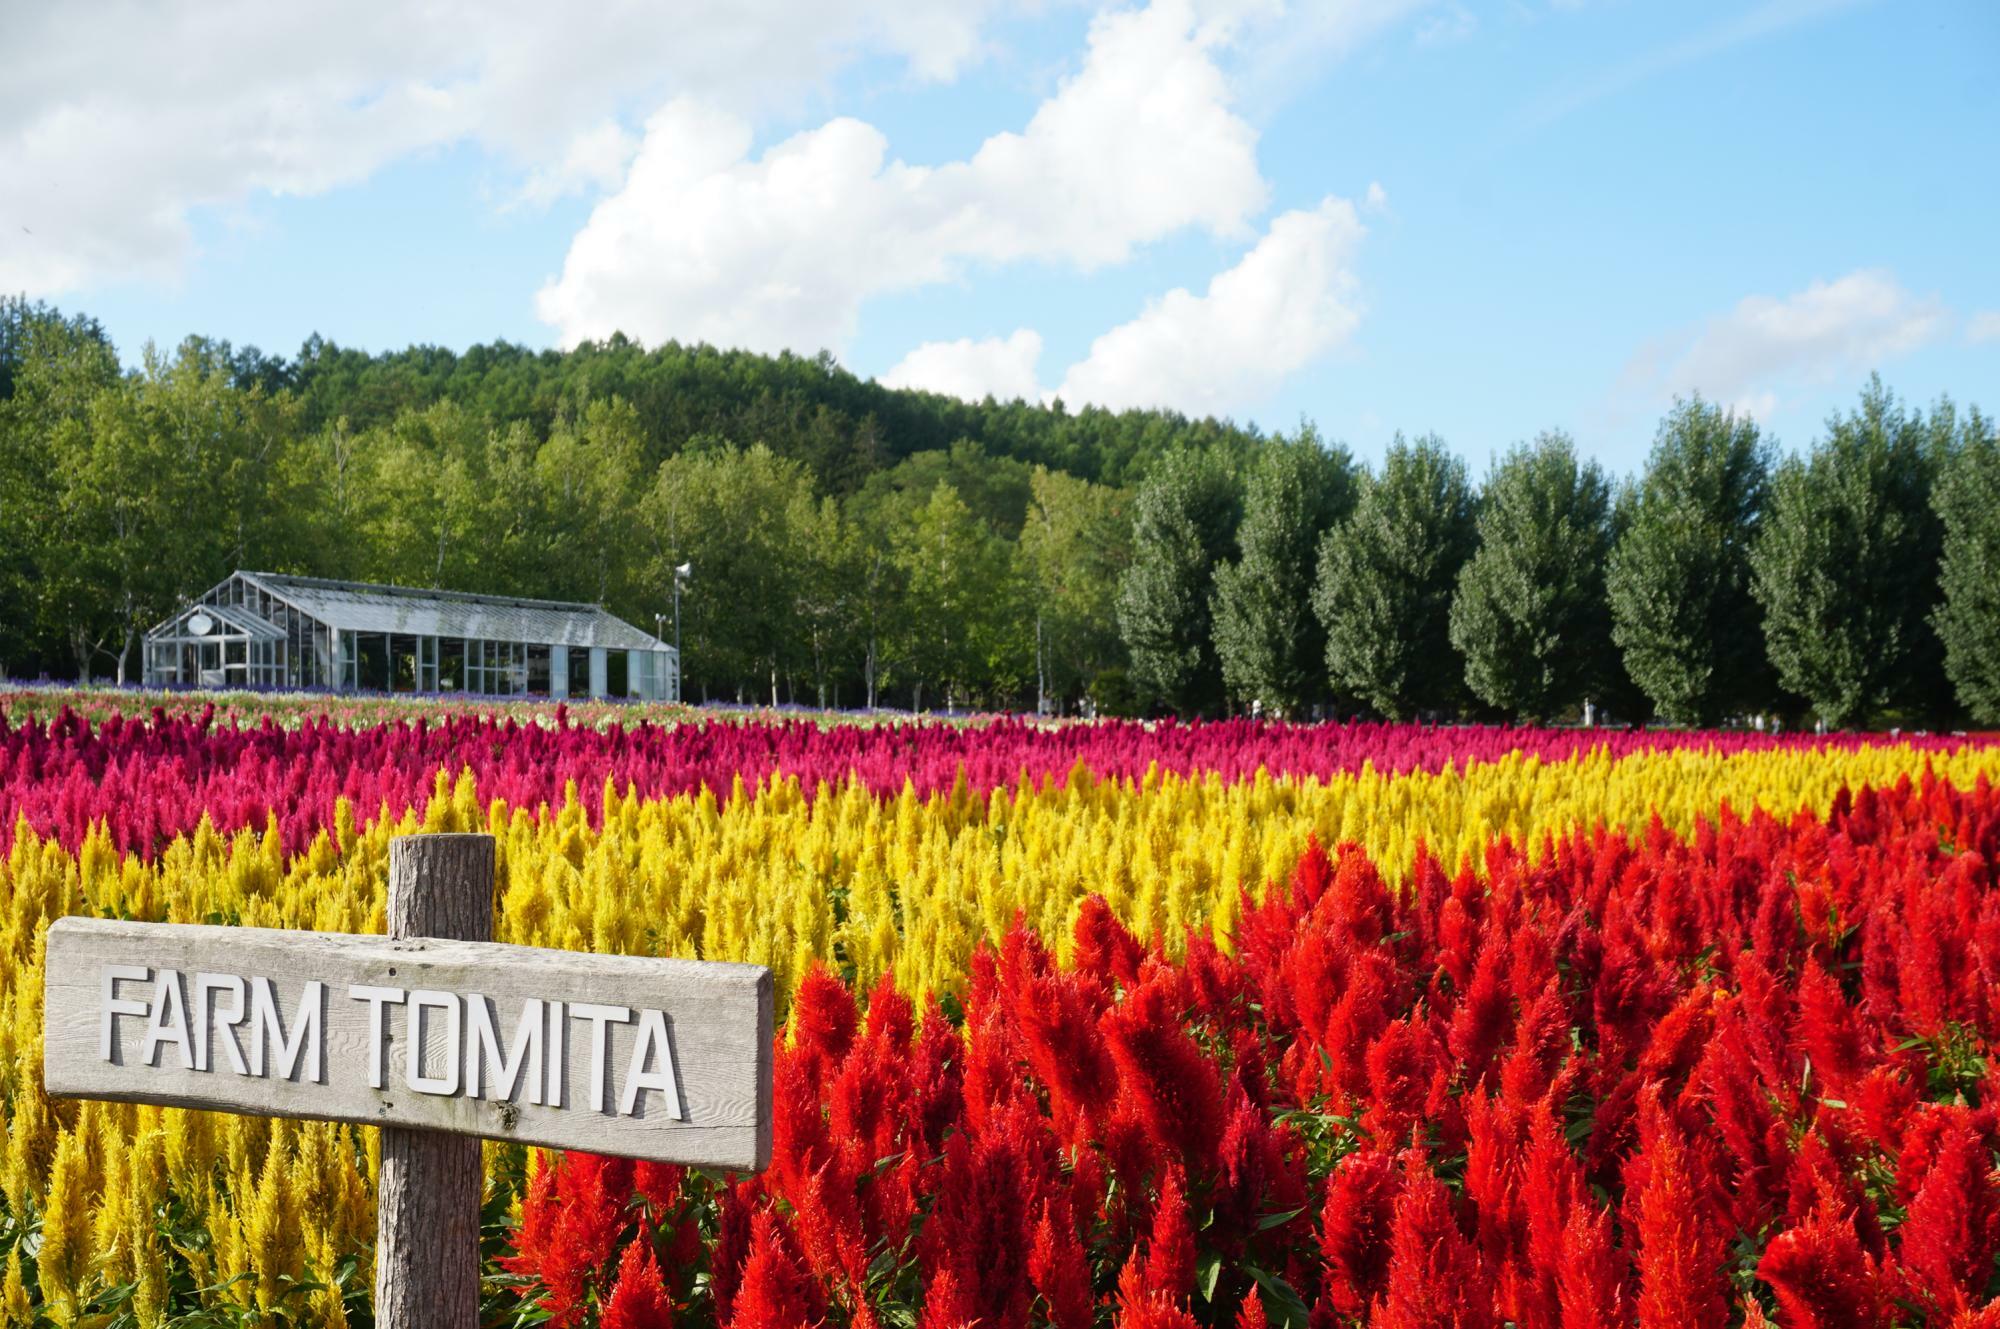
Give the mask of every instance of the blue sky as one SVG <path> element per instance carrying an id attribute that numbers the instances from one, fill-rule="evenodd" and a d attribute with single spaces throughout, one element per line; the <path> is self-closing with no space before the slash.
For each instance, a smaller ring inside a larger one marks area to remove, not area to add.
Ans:
<path id="1" fill-rule="evenodd" d="M 1498 447 L 1556 426 L 1617 472 L 1637 466 L 1669 398 L 1691 389 L 1751 411 L 1787 446 L 1803 446 L 1874 370 L 1919 402 L 1943 393 L 2000 409 L 1999 7 L 1977 0 L 1907 3 L 1384 0 L 1153 0 L 1147 5 L 995 7 L 978 0 L 899 7 L 755 0 L 718 22 L 629 9 L 595 22 L 483 5 L 412 20 L 390 5 L 61 7 L 0 13 L 0 180 L 0 285 L 98 315 L 128 355 L 195 331 L 290 354 L 310 332 L 369 349 L 506 339 L 542 346 L 610 332 L 813 351 L 828 346 L 855 372 L 938 388 L 1216 411 L 1284 430 L 1304 416 L 1370 458 L 1395 431 L 1438 431 L 1479 469 Z"/>

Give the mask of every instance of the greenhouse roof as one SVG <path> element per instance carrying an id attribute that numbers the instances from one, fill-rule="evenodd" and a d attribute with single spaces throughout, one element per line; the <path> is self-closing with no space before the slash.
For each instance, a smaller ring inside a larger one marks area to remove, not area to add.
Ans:
<path id="1" fill-rule="evenodd" d="M 215 636 L 238 636 L 267 641 L 283 641 L 286 635 L 283 630 L 239 607 L 196 603 L 187 606 L 153 631 L 163 634 L 169 626 L 182 628 L 185 638 L 199 640 Z M 186 627 L 193 619 L 209 619 L 207 625 L 196 623 L 193 628 Z"/>
<path id="2" fill-rule="evenodd" d="M 315 619 L 343 632 L 378 632 L 629 650 L 669 650 L 657 639 L 594 604 L 484 595 L 241 571 L 235 575 Z"/>

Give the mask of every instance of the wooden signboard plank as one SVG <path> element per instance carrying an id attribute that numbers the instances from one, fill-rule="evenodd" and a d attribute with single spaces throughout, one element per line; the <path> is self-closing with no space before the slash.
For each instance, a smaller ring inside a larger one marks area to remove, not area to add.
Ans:
<path id="1" fill-rule="evenodd" d="M 772 994 L 769 971 L 745 965 L 585 954 L 491 943 L 65 918 L 48 929 L 45 975 L 45 1086 L 51 1094 L 430 1129 L 724 1169 L 759 1170 L 768 1163 Z"/>

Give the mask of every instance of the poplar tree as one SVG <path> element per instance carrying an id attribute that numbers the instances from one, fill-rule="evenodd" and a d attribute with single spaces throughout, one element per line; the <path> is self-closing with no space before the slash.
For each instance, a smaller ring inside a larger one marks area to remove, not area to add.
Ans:
<path id="1" fill-rule="evenodd" d="M 1325 667 L 1334 692 L 1358 699 L 1386 718 L 1402 720 L 1423 711 L 1458 711 L 1466 698 L 1464 663 L 1450 639 L 1450 611 L 1459 572 L 1476 547 L 1475 502 L 1464 464 L 1434 434 L 1410 443 L 1399 437 L 1388 447 L 1379 476 L 1364 477 L 1353 514 L 1327 531 L 1321 545 L 1312 605 L 1326 632 Z"/>
<path id="2" fill-rule="evenodd" d="M 1975 409 L 1968 413 L 1950 455 L 1941 468 L 1933 494 L 1933 505 L 1943 524 L 1940 581 L 1942 600 L 1932 620 L 1944 650 L 1944 666 L 1958 701 L 1976 724 L 2000 725 L 2000 438 L 1992 424 Z"/>
<path id="3" fill-rule="evenodd" d="M 1121 579 L 1116 609 L 1135 687 L 1185 715 L 1215 709 L 1221 698 L 1221 673 L 1211 640 L 1211 592 L 1216 565 L 1232 555 L 1239 500 L 1232 474 L 1214 452 L 1183 449 L 1168 453 L 1146 478 L 1134 501 L 1132 562 Z"/>
<path id="4" fill-rule="evenodd" d="M 1479 547 L 1460 574 L 1450 617 L 1450 639 L 1465 658 L 1467 686 L 1481 701 L 1518 720 L 1551 720 L 1620 685 L 1612 650 L 1603 574 L 1611 545 L 1609 485 L 1598 466 L 1578 461 L 1572 440 L 1562 432 L 1547 432 L 1506 454 L 1487 481 L 1478 522 Z"/>
<path id="5" fill-rule="evenodd" d="M 1352 509 L 1355 483 L 1351 459 L 1345 448 L 1324 446 L 1309 426 L 1295 440 L 1274 442 L 1256 460 L 1246 485 L 1243 518 L 1236 538 L 1242 557 L 1216 568 L 1213 608 L 1215 647 L 1226 689 L 1237 702 L 1258 702 L 1266 711 L 1295 716 L 1313 696 L 1324 694 L 1325 630 L 1311 608 L 1319 542 L 1326 531 Z"/>
<path id="6" fill-rule="evenodd" d="M 1926 711 L 1941 702 L 1941 650 L 1930 617 L 1938 601 L 1938 565 L 1941 525 L 1930 504 L 1931 450 L 1925 425 L 1874 378 L 1853 413 L 1829 418 L 1826 437 L 1806 457 L 1787 460 L 1775 474 L 1767 518 L 1752 553 L 1754 594 L 1765 610 L 1764 633 L 1769 659 L 1783 688 L 1804 699 L 1823 722 L 1838 729 L 1860 725 L 1891 706 Z"/>
<path id="7" fill-rule="evenodd" d="M 1770 452 L 1754 421 L 1696 397 L 1678 403 L 1662 421 L 1643 477 L 1631 495 L 1627 524 L 1611 554 L 1607 577 L 1613 636 L 1629 676 L 1667 721 L 1688 725 L 1714 725 L 1728 712 L 1762 705 L 1770 687 L 1759 608 L 1752 594 L 1750 558 L 1769 485 Z"/>
<path id="8" fill-rule="evenodd" d="M 1031 476 L 1031 497 L 1018 548 L 1032 582 L 1038 701 L 1059 704 L 1080 696 L 1109 671 L 1122 672 L 1124 649 L 1118 635 L 1115 606 L 1121 576 L 1129 563 L 1132 525 L 1129 492 L 1037 466 Z"/>

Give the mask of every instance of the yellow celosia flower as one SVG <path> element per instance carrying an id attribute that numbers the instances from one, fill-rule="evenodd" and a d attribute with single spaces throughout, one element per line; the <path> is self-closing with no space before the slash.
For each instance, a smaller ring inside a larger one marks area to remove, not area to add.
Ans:
<path id="1" fill-rule="evenodd" d="M 41 1206 L 42 1221 L 41 1244 L 36 1256 L 39 1291 L 47 1304 L 56 1309 L 62 1323 L 74 1321 L 87 1293 L 88 1270 L 91 1258 L 91 1217 L 93 1210 L 86 1142 L 78 1133 L 66 1131 L 59 1136 L 48 1189 Z"/>
<path id="2" fill-rule="evenodd" d="M 332 831 L 287 857 L 273 822 L 224 836 L 207 819 L 148 858 L 120 853 L 101 828 L 72 851 L 21 824 L 0 867 L 0 1199 L 12 1217 L 43 1216 L 38 1269 L 50 1306 L 76 1308 L 97 1275 L 139 1277 L 132 1309 L 143 1324 L 163 1314 L 161 1215 L 207 1227 L 208 1239 L 176 1247 L 198 1287 L 234 1283 L 213 1300 L 269 1309 L 289 1276 L 327 1278 L 339 1260 L 372 1244 L 380 1135 L 372 1130 L 110 1105 L 51 1105 L 41 1094 L 42 940 L 49 920 L 71 912 L 369 933 L 382 929 L 389 839 L 405 831 L 489 829 L 498 839 L 497 937 L 522 944 L 762 962 L 774 968 L 782 1003 L 814 962 L 840 964 L 865 986 L 886 974 L 914 997 L 960 989 L 973 951 L 1022 921 L 1066 956 L 1080 903 L 1098 893 L 1126 923 L 1178 954 L 1191 930 L 1232 948 L 1241 897 L 1288 873 L 1308 838 L 1361 845 L 1393 881 L 1405 875 L 1421 845 L 1453 871 L 1505 835 L 1539 858 L 1552 838 L 1594 827 L 1643 827 L 1652 819 L 1682 835 L 1721 809 L 1824 813 L 1837 791 L 1934 773 L 1963 787 L 2000 774 L 2000 746 L 1938 754 L 1890 743 L 1847 750 L 1786 750 L 1733 754 L 1674 748 L 1615 759 L 1598 750 L 1563 762 L 1518 755 L 1398 776 L 1366 768 L 1329 778 L 1182 776 L 1154 768 L 1137 780 L 1103 779 L 1080 764 L 1065 776 L 985 791 L 875 794 L 853 779 L 809 790 L 784 777 L 661 799 L 607 785 L 597 819 L 572 787 L 557 806 L 526 809 L 482 799 L 469 772 L 439 771 L 420 809 L 335 807 Z M 18 1260 L 9 1266 L 0 1314 L 27 1297 Z M 309 1315 L 337 1324 L 338 1299 L 318 1294 Z M 520 1174 L 510 1166 L 490 1169 L 498 1199 Z"/>

